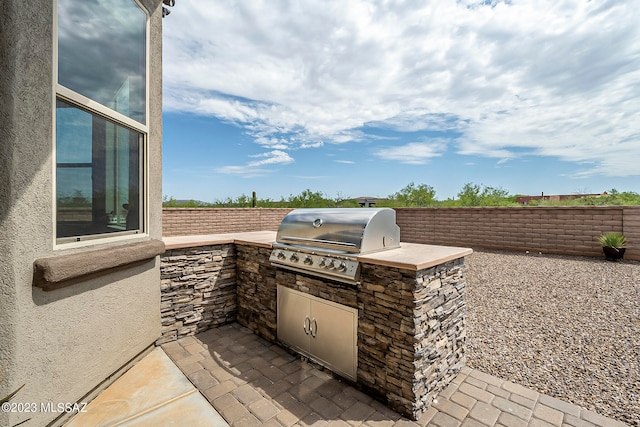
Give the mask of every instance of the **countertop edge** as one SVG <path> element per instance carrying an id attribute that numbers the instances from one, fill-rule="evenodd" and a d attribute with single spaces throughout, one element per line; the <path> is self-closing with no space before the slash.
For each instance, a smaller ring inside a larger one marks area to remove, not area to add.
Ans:
<path id="1" fill-rule="evenodd" d="M 384 257 L 384 255 L 392 255 L 388 253 L 369 255 L 365 255 L 358 257 L 358 261 L 364 263 L 416 271 L 425 269 L 467 256 L 474 252 L 471 248 L 456 247 L 429 245 L 420 245 L 433 248 L 435 252 L 442 249 L 444 253 L 438 254 L 434 254 L 429 257 L 425 256 L 426 260 L 414 262 L 401 261 L 394 257 L 393 259 Z"/>
<path id="2" fill-rule="evenodd" d="M 357 256 L 358 261 L 365 263 L 417 271 L 470 255 L 474 251 L 469 248 L 400 242 L 401 248 Z M 235 244 L 247 246 L 256 246 L 269 249 L 276 240 L 276 231 L 257 231 L 253 232 L 245 232 L 203 235 L 163 237 L 166 250 L 179 249 L 202 246 L 226 244 Z"/>
<path id="3" fill-rule="evenodd" d="M 166 250 L 177 249 L 183 249 L 193 247 L 212 245 L 227 244 L 256 245 L 261 247 L 272 248 L 272 242 L 275 242 L 276 236 L 276 231 L 257 231 L 255 232 L 244 232 L 201 235 L 180 236 L 162 237 L 165 244 Z"/>

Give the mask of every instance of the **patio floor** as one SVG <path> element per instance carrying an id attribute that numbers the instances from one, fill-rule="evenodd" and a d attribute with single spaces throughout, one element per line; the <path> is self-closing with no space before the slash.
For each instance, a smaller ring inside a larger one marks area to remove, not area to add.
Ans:
<path id="1" fill-rule="evenodd" d="M 228 423 L 234 426 L 293 426 L 357 425 L 370 426 L 496 426 L 624 426 L 624 424 L 571 404 L 469 368 L 464 368 L 451 385 L 439 394 L 438 398 L 420 420 L 414 422 L 403 417 L 344 382 L 259 337 L 238 324 L 231 324 L 193 336 L 165 344 L 161 347 Z"/>
<path id="2" fill-rule="evenodd" d="M 89 404 L 85 413 L 78 414 L 65 426 L 227 426 L 416 426 L 506 426 L 614 426 L 618 427 L 624 424 L 571 404 L 469 368 L 464 368 L 449 387 L 442 391 L 426 413 L 417 422 L 407 419 L 327 372 L 290 354 L 281 348 L 264 340 L 238 324 L 234 323 L 162 345 L 162 349 L 156 348 Z"/>

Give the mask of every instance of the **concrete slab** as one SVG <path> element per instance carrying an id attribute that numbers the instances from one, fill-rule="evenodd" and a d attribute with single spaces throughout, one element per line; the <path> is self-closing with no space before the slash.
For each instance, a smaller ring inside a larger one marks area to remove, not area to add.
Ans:
<path id="1" fill-rule="evenodd" d="M 161 348 L 156 348 L 87 405 L 86 412 L 77 414 L 65 425 L 66 427 L 97 426 L 180 425 L 207 426 L 229 426 L 224 420 L 169 358 Z"/>

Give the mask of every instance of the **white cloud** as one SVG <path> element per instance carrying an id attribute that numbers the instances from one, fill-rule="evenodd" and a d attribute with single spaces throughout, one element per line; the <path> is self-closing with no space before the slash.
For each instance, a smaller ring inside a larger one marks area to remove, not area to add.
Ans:
<path id="1" fill-rule="evenodd" d="M 260 145 L 277 151 L 323 146 L 319 143 L 347 143 L 373 139 L 357 129 L 368 123 L 401 132 L 434 131 L 456 131 L 456 139 L 448 145 L 465 154 L 511 159 L 525 155 L 550 156 L 573 162 L 585 162 L 583 174 L 628 175 L 640 174 L 640 127 L 640 25 L 640 9 L 633 0 L 601 1 L 569 0 L 473 1 L 442 2 L 308 1 L 295 3 L 259 0 L 249 2 L 181 0 L 164 23 L 165 109 L 207 114 L 242 124 Z M 422 162 L 443 153 L 424 143 L 412 144 L 419 156 L 409 154 L 410 146 L 379 149 L 376 155 L 402 162 Z"/>
<path id="2" fill-rule="evenodd" d="M 248 166 L 259 166 L 269 164 L 285 164 L 294 162 L 293 158 L 289 156 L 289 154 L 280 150 L 274 150 L 267 153 L 263 153 L 251 156 L 251 157 L 262 158 L 262 160 L 253 161 L 248 163 Z"/>
<path id="3" fill-rule="evenodd" d="M 271 170 L 263 168 L 260 166 L 269 165 L 286 164 L 294 162 L 294 159 L 287 153 L 280 150 L 272 150 L 274 151 L 249 156 L 251 157 L 260 159 L 249 162 L 243 166 L 231 165 L 218 168 L 215 171 L 222 174 L 237 175 L 245 178 L 249 178 L 266 175 L 272 172 Z"/>
<path id="4" fill-rule="evenodd" d="M 402 146 L 394 147 L 388 147 L 375 151 L 374 155 L 387 160 L 392 160 L 407 164 L 425 164 L 432 158 L 441 156 L 446 149 L 446 144 L 441 142 L 425 143 L 414 142 Z"/>
<path id="5" fill-rule="evenodd" d="M 324 143 L 320 141 L 318 142 L 305 142 L 300 144 L 299 148 L 319 148 L 325 145 L 324 144 Z"/>
<path id="6" fill-rule="evenodd" d="M 249 177 L 255 176 L 259 176 L 267 172 L 266 171 L 254 169 L 250 172 L 247 167 L 241 166 L 234 166 L 231 165 L 217 168 L 216 167 L 216 172 L 223 174 L 236 175 L 245 175 Z"/>

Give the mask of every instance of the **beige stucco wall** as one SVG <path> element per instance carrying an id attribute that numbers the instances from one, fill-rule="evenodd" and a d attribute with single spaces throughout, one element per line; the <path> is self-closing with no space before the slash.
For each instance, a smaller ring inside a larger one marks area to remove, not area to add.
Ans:
<path id="1" fill-rule="evenodd" d="M 53 101 L 53 33 L 54 3 L 50 0 L 6 0 L 0 3 L 0 140 L 0 371 L 0 397 L 26 383 L 13 402 L 76 402 L 154 342 L 160 334 L 159 258 L 137 266 L 50 292 L 33 287 L 33 264 L 36 259 L 161 237 L 161 13 L 160 0 L 141 1 L 153 12 L 151 23 L 151 41 L 149 167 L 149 235 L 128 241 L 81 248 L 54 251 L 52 135 Z M 59 416 L 55 413 L 7 414 L 0 411 L 0 425 L 12 425 L 31 417 L 27 425 L 45 425 Z"/>

